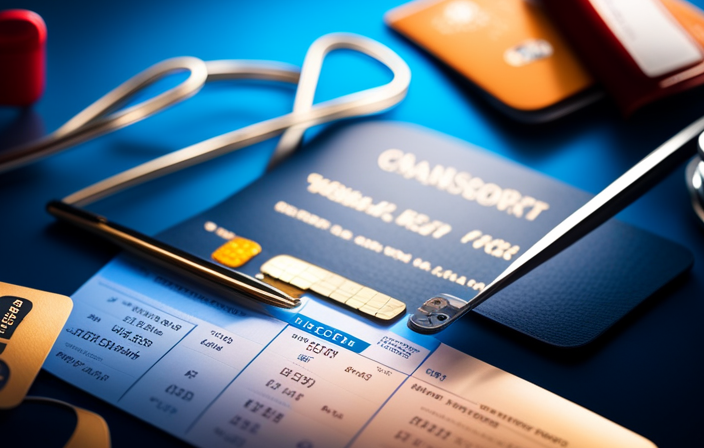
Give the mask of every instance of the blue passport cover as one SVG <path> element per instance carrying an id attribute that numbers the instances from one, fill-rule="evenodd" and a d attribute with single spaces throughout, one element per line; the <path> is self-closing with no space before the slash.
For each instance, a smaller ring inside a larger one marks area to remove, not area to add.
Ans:
<path id="1" fill-rule="evenodd" d="M 467 299 L 506 268 L 515 258 L 586 201 L 590 195 L 456 139 L 413 125 L 389 122 L 361 122 L 323 133 L 276 169 L 217 206 L 161 234 L 163 240 L 206 259 L 234 233 L 260 243 L 263 252 L 238 269 L 253 276 L 264 262 L 276 255 L 288 254 L 312 263 L 405 302 L 410 313 L 435 294 L 444 293 Z M 590 342 L 657 290 L 693 265 L 693 256 L 685 247 L 613 219 L 473 311 L 552 346 L 575 347 Z"/>

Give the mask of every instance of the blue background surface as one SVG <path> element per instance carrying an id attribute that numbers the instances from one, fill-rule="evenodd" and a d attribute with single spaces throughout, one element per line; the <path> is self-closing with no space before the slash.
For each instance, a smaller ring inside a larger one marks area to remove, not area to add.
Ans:
<path id="1" fill-rule="evenodd" d="M 414 74 L 408 96 L 399 106 L 381 118 L 416 123 L 473 143 L 594 194 L 654 148 L 704 112 L 704 89 L 656 104 L 625 120 L 608 100 L 548 125 L 524 125 L 509 120 L 486 104 L 467 84 L 383 24 L 383 13 L 404 1 L 360 0 L 352 2 L 262 0 L 257 2 L 189 1 L 1 1 L 0 9 L 25 8 L 40 13 L 48 26 L 48 84 L 43 98 L 29 111 L 0 107 L 0 148 L 54 130 L 101 95 L 152 64 L 172 56 L 191 55 L 206 59 L 267 59 L 300 65 L 307 48 L 320 35 L 338 31 L 356 32 L 386 44 L 406 60 Z M 505 331 L 474 315 L 466 318 L 438 336 L 467 353 L 547 389 L 647 437 L 660 446 L 701 446 L 704 363 L 701 348 L 704 338 L 704 232 L 691 211 L 682 168 L 618 216 L 625 221 L 690 247 L 695 256 L 694 270 L 671 287 L 659 293 L 595 343 L 578 351 L 557 351 Z M 224 132 L 290 111 L 294 92 L 290 87 L 247 82 L 225 82 L 205 87 L 198 96 L 146 121 L 0 177 L 0 254 L 0 280 L 69 295 L 118 252 L 114 247 L 58 224 L 44 212 L 44 204 L 146 160 Z M 267 142 L 103 201 L 92 209 L 148 233 L 155 233 L 213 205 L 261 175 L 273 143 Z M 60 381 L 43 372 L 31 393 L 61 398 L 104 415 L 111 428 L 115 448 L 148 441 L 182 443 Z M 389 74 L 365 58 L 335 53 L 323 69 L 318 101 L 385 82 Z"/>

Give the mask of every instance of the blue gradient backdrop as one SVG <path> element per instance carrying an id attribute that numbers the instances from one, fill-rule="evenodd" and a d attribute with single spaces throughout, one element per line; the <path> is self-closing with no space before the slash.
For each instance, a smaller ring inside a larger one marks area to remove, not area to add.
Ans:
<path id="1" fill-rule="evenodd" d="M 383 13 L 403 2 L 396 0 L 358 0 L 353 2 L 260 0 L 256 2 L 230 1 L 1 1 L 0 9 L 25 8 L 42 14 L 48 26 L 48 84 L 43 98 L 29 112 L 0 107 L 0 148 L 55 129 L 97 98 L 138 72 L 167 57 L 190 55 L 206 59 L 267 59 L 300 65 L 309 44 L 324 33 L 343 31 L 358 33 L 380 41 L 402 55 L 414 74 L 408 96 L 399 106 L 379 119 L 418 123 L 476 144 L 589 192 L 596 193 L 669 136 L 704 113 L 704 88 L 653 106 L 628 119 L 623 118 L 607 100 L 554 123 L 536 126 L 517 124 L 492 109 L 462 81 L 382 23 Z M 683 178 L 683 167 L 619 216 L 623 220 L 688 246 L 696 256 L 694 271 L 658 295 L 589 348 L 571 352 L 550 350 L 472 315 L 439 336 L 468 353 L 571 400 L 653 440 L 659 446 L 701 446 L 704 364 L 701 347 L 704 342 L 704 231 L 694 219 Z M 225 82 L 206 87 L 198 96 L 148 120 L 11 173 L 0 176 L 0 280 L 70 295 L 117 252 L 114 247 L 57 224 L 43 211 L 45 203 L 151 158 L 233 129 L 290 111 L 294 89 L 251 82 Z M 95 204 L 94 209 L 150 234 L 157 232 L 219 202 L 260 175 L 273 145 L 270 141 Z M 161 442 L 178 446 L 180 442 L 42 372 L 31 393 L 58 397 L 105 415 L 111 428 L 115 447 Z M 324 69 L 317 99 L 325 99 L 384 82 L 390 75 L 363 56 L 333 54 Z"/>

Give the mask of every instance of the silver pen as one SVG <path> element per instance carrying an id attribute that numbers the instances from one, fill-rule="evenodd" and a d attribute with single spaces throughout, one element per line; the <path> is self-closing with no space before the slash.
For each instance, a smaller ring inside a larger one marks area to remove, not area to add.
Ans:
<path id="1" fill-rule="evenodd" d="M 223 286 L 230 292 L 235 292 L 246 297 L 283 308 L 293 308 L 299 304 L 299 299 L 291 297 L 282 291 L 254 278 L 240 272 L 228 269 L 186 252 L 153 238 L 112 222 L 101 216 L 58 200 L 47 203 L 47 211 L 59 219 L 65 221 L 103 237 L 117 244 L 122 247 L 169 268 L 176 267 L 198 278 L 205 279 L 218 285 Z"/>

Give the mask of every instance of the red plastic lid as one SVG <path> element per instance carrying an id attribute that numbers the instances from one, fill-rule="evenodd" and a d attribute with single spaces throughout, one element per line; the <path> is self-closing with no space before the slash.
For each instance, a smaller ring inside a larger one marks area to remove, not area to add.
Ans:
<path id="1" fill-rule="evenodd" d="M 46 40 L 47 33 L 45 24 L 42 18 L 37 14 L 29 10 L 15 9 L 10 10 L 0 11 L 0 52 L 19 52 L 35 50 L 43 46 Z"/>

